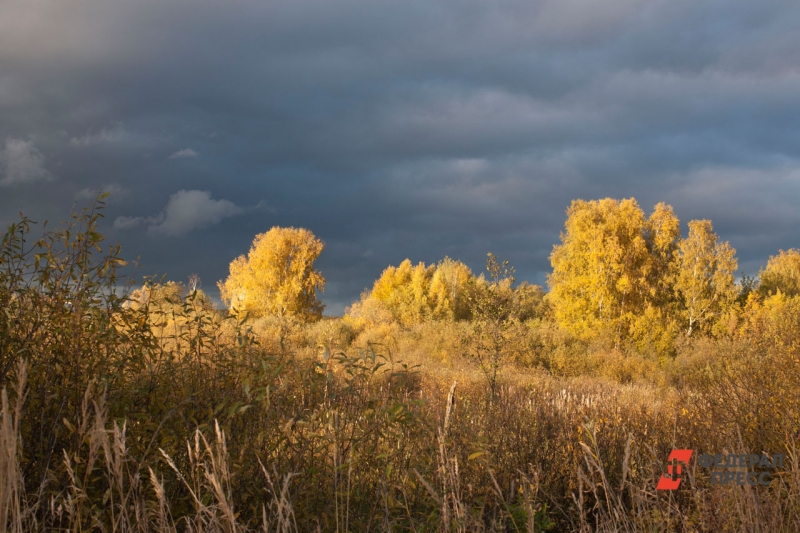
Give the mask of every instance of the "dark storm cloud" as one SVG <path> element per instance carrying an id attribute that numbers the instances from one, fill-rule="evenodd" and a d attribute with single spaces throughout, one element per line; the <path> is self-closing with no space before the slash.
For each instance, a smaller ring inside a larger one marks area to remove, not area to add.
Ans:
<path id="1" fill-rule="evenodd" d="M 0 5 L 0 222 L 11 222 L 20 209 L 38 219 L 64 219 L 73 202 L 85 203 L 99 187 L 112 192 L 104 230 L 111 241 L 120 241 L 128 258 L 141 257 L 140 274 L 164 273 L 174 280 L 199 272 L 207 289 L 226 274 L 228 261 L 247 250 L 253 236 L 275 225 L 308 227 L 328 243 L 319 265 L 329 282 L 324 301 L 337 313 L 388 266 L 407 258 L 429 262 L 450 255 L 480 270 L 488 250 L 510 259 L 522 277 L 542 284 L 570 199 L 635 196 L 647 211 L 660 200 L 673 204 L 684 225 L 690 218 L 712 218 L 716 230 L 738 249 L 741 265 L 752 274 L 778 249 L 796 246 L 800 192 L 800 31 L 800 6 L 788 1 L 509 0 L 492 2 L 474 0 L 222 2 L 183 0 L 130 2 L 9 0 Z"/>

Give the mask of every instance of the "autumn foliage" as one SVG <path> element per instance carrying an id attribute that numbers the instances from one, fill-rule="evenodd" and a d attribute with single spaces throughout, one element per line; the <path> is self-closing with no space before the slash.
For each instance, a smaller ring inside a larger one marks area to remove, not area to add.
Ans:
<path id="1" fill-rule="evenodd" d="M 254 316 L 266 316 L 292 317 L 305 321 L 320 319 L 324 306 L 317 297 L 317 291 L 324 291 L 325 279 L 321 273 L 313 268 L 313 264 L 324 248 L 324 243 L 306 229 L 272 227 L 270 231 L 256 236 L 247 256 L 239 256 L 230 265 L 230 273 L 227 279 L 219 283 L 220 294 L 224 302 L 238 312 L 250 313 Z"/>
<path id="2" fill-rule="evenodd" d="M 136 286 L 121 282 L 119 246 L 102 247 L 102 197 L 97 205 L 35 239 L 27 217 L 7 229 L 0 248 L 0 530 L 146 532 L 484 531 L 488 532 L 593 531 L 800 531 L 800 293 L 800 253 L 794 248 L 771 257 L 757 279 L 735 280 L 736 254 L 705 219 L 687 223 L 685 236 L 671 207 L 661 203 L 647 216 L 634 200 L 575 201 L 570 207 L 561 241 L 553 250 L 549 290 L 516 280 L 513 266 L 489 253 L 483 273 L 449 257 L 429 266 L 408 260 L 384 270 L 343 317 L 323 317 L 319 297 L 325 279 L 313 266 L 324 246 L 309 230 L 277 227 L 256 237 L 248 254 L 235 259 L 220 289 L 228 309 L 217 309 L 195 276 L 188 284 L 151 278 Z M 765 487 L 715 486 L 706 468 L 687 468 L 681 491 L 665 494 L 655 488 L 671 449 L 688 448 L 722 454 L 784 454 L 787 464 Z"/>
<path id="3" fill-rule="evenodd" d="M 795 296 L 800 295 L 800 250 L 796 249 L 791 249 L 787 251 L 780 250 L 778 255 L 770 257 L 766 267 L 760 273 L 760 283 L 759 292 L 763 295 L 776 294 L 779 292 L 787 296 Z"/>
<path id="4" fill-rule="evenodd" d="M 648 218 L 634 199 L 619 200 L 606 199 L 597 201 L 574 200 L 568 211 L 561 244 L 555 246 L 551 258 L 553 271 L 548 280 L 551 290 L 549 297 L 558 325 L 583 339 L 606 335 L 618 345 L 625 340 L 654 342 L 663 349 L 667 348 L 679 333 L 690 336 L 699 330 L 708 333 L 732 306 L 738 294 L 734 276 L 737 268 L 734 249 L 718 238 L 708 220 L 690 221 L 688 237 L 681 238 L 679 222 L 670 206 L 659 203 Z"/>

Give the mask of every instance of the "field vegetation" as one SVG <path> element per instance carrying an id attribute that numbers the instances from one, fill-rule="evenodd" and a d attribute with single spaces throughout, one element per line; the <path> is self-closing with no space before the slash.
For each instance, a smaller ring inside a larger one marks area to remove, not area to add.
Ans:
<path id="1" fill-rule="evenodd" d="M 318 294 L 326 280 L 312 267 L 324 244 L 306 230 L 275 228 L 257 237 L 249 254 L 236 259 L 219 287 L 227 308 L 216 308 L 195 277 L 188 283 L 150 279 L 135 286 L 117 275 L 124 263 L 118 246 L 107 247 L 98 231 L 103 197 L 61 227 L 41 230 L 25 217 L 5 231 L 0 249 L 0 531 L 153 532 L 577 531 L 800 532 L 800 250 L 779 251 L 756 279 L 736 277 L 735 251 L 714 233 L 711 221 L 691 221 L 685 239 L 671 207 L 659 203 L 648 218 L 634 200 L 575 201 L 569 209 L 561 243 L 554 248 L 548 289 L 516 281 L 513 267 L 489 253 L 483 275 L 448 257 L 432 265 L 407 261 L 387 268 L 342 317 L 324 317 Z M 671 450 L 689 448 L 696 454 L 784 454 L 784 464 L 765 486 L 712 484 L 711 470 L 691 461 L 676 492 L 655 490 Z"/>

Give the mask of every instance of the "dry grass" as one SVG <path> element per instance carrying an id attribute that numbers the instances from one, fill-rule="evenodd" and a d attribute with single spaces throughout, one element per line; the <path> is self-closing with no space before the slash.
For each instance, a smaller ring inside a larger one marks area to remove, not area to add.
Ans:
<path id="1" fill-rule="evenodd" d="M 76 427 L 78 440 L 84 444 L 81 454 L 70 455 L 65 452 L 63 460 L 70 482 L 61 493 L 44 500 L 45 487 L 33 494 L 27 494 L 20 473 L 19 426 L 23 403 L 26 369 L 23 363 L 19 368 L 15 402 L 10 402 L 7 389 L 3 389 L 0 434 L 0 471 L 2 478 L 0 489 L 0 532 L 61 531 L 159 532 L 191 531 L 235 533 L 252 530 L 238 521 L 231 489 L 230 457 L 227 449 L 225 433 L 217 425 L 210 441 L 198 429 L 187 443 L 188 468 L 182 471 L 164 450 L 159 450 L 174 476 L 192 496 L 193 512 L 175 520 L 166 493 L 164 479 L 149 466 L 137 462 L 126 445 L 126 427 L 108 423 L 103 396 L 92 398 L 88 391 L 84 398 L 82 417 Z M 261 465 L 263 480 L 268 486 L 268 496 L 263 502 L 261 523 L 257 531 L 289 532 L 298 530 L 289 496 L 290 474 L 280 481 L 276 473 L 271 474 Z M 98 499 L 90 489 L 93 484 L 102 486 L 106 489 Z"/>
<path id="2" fill-rule="evenodd" d="M 503 362 L 496 388 L 469 358 L 470 322 L 429 322 L 406 327 L 380 319 L 371 326 L 345 319 L 328 319 L 307 326 L 276 319 L 241 320 L 213 310 L 194 294 L 175 300 L 130 302 L 115 292 L 115 251 L 96 263 L 87 251 L 97 243 L 92 212 L 73 223 L 88 230 L 53 232 L 31 250 L 26 243 L 27 222 L 5 236 L 0 249 L 0 380 L 0 532 L 282 532 L 351 531 L 468 532 L 609 531 L 759 532 L 800 531 L 800 467 L 796 440 L 800 426 L 800 300 L 774 299 L 748 310 L 716 338 L 678 339 L 674 354 L 647 354 L 603 341 L 579 342 L 543 319 L 516 324 L 501 353 Z M 712 485 L 709 470 L 692 463 L 678 492 L 655 490 L 671 449 L 690 448 L 699 453 L 785 454 L 786 464 L 765 487 Z"/>
<path id="3" fill-rule="evenodd" d="M 3 390 L 0 438 L 0 517 L 4 531 L 216 532 L 273 531 L 543 531 L 800 531 L 800 468 L 795 440 L 785 439 L 786 467 L 767 488 L 711 486 L 708 473 L 695 466 L 685 476 L 684 489 L 673 494 L 654 490 L 670 447 L 701 438 L 706 450 L 748 453 L 751 449 L 738 434 L 735 447 L 725 443 L 733 434 L 698 426 L 683 427 L 679 416 L 689 397 L 676 391 L 641 385 L 617 385 L 594 379 L 561 381 L 544 376 L 507 376 L 498 397 L 487 403 L 484 386 L 465 375 L 463 381 L 442 388 L 436 379 L 419 381 L 415 394 L 426 399 L 417 413 L 421 430 L 393 443 L 403 460 L 392 462 L 374 449 L 364 458 L 340 436 L 319 450 L 316 459 L 330 465 L 329 489 L 321 485 L 311 466 L 292 470 L 290 455 L 263 455 L 263 459 L 274 459 L 269 468 L 256 456 L 257 469 L 243 470 L 218 423 L 207 431 L 195 430 L 179 457 L 160 449 L 159 459 L 136 457 L 128 445 L 130 437 L 127 423 L 109 420 L 103 393 L 86 390 L 79 419 L 71 423 L 79 447 L 62 455 L 69 482 L 56 494 L 46 485 L 32 491 L 23 483 L 21 438 L 26 368 L 20 364 L 14 390 Z M 236 492 L 244 484 L 262 487 L 257 520 L 243 518 Z M 316 491 L 330 495 L 330 506 L 315 507 L 330 517 L 298 515 L 297 503 L 306 514 Z M 329 432 L 341 435 L 354 429 L 345 412 L 341 411 L 327 423 Z M 372 506 L 356 502 L 366 491 L 373 491 Z M 373 513 L 369 521 L 359 516 L 369 506 Z M 297 428 L 294 442 L 310 437 Z M 259 477 L 240 479 L 243 472 L 257 472 Z M 189 506 L 175 496 L 188 495 Z M 417 457 L 405 452 L 419 450 Z"/>

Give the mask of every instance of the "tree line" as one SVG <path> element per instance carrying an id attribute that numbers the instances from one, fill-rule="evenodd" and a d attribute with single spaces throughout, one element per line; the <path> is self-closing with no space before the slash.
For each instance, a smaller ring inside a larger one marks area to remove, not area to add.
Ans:
<path id="1" fill-rule="evenodd" d="M 761 299 L 778 294 L 788 298 L 800 293 L 800 251 L 794 248 L 771 257 L 756 279 L 745 276 L 736 282 L 737 262 L 735 250 L 715 233 L 711 220 L 690 220 L 686 237 L 681 237 L 681 225 L 671 206 L 659 202 L 648 217 L 634 198 L 620 200 L 608 198 L 590 201 L 574 200 L 568 209 L 564 229 L 550 256 L 552 270 L 547 279 L 548 290 L 523 282 L 514 287 L 513 275 L 492 279 L 473 273 L 465 263 L 447 257 L 435 264 L 413 263 L 407 259 L 397 266 L 389 266 L 347 311 L 347 316 L 366 325 L 389 321 L 408 327 L 427 321 L 474 321 L 476 311 L 491 291 L 507 293 L 513 318 L 522 322 L 534 318 L 547 319 L 579 339 L 604 337 L 616 343 L 631 341 L 667 349 L 677 336 L 715 335 L 729 326 L 731 313 L 746 306 L 749 298 Z M 276 315 L 306 321 L 319 320 L 324 307 L 317 294 L 325 289 L 325 277 L 313 267 L 325 244 L 306 229 L 276 227 L 256 237 L 247 256 L 241 256 L 232 261 L 228 278 L 218 283 L 223 300 L 232 311 L 257 316 Z M 489 254 L 489 272 L 495 257 Z"/>

